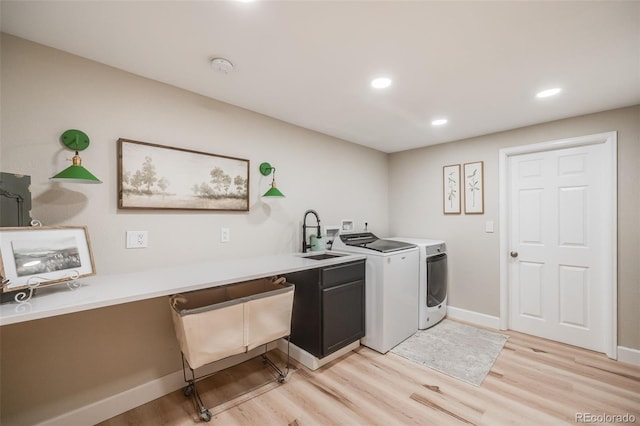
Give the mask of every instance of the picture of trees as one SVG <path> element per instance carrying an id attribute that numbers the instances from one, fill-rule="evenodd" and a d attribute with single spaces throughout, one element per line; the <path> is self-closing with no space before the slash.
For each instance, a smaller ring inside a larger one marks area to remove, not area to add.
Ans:
<path id="1" fill-rule="evenodd" d="M 119 208 L 189 209 L 218 210 L 234 210 L 249 211 L 248 192 L 249 161 L 247 160 L 128 140 L 121 138 L 118 142 L 119 162 Z"/>

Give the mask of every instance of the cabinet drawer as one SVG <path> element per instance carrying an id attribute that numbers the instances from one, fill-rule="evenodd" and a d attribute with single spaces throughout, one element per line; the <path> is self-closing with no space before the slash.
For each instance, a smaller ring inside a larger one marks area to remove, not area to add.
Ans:
<path id="1" fill-rule="evenodd" d="M 344 283 L 356 281 L 360 280 L 364 280 L 365 274 L 365 260 L 361 260 L 359 261 L 327 267 L 322 269 L 322 283 L 323 289 Z"/>

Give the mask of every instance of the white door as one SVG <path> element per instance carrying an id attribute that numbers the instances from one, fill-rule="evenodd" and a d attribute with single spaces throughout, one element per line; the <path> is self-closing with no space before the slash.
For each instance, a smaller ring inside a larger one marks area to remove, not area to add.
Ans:
<path id="1" fill-rule="evenodd" d="M 608 352 L 608 338 L 611 310 L 610 293 L 612 284 L 608 266 L 610 244 L 607 210 L 612 207 L 606 204 L 611 198 L 604 192 L 611 190 L 605 184 L 610 181 L 609 150 L 604 143 L 509 156 L 508 161 L 508 183 L 509 297 L 509 328 L 518 331 L 601 352 Z"/>

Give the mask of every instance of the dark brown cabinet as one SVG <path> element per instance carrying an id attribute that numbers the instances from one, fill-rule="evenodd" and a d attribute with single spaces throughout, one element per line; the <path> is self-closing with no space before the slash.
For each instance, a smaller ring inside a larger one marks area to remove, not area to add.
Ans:
<path id="1" fill-rule="evenodd" d="M 324 357 L 363 337 L 365 330 L 365 260 L 352 262 L 287 274 L 286 280 L 296 285 L 293 306 L 292 319 L 291 342 L 318 358 Z"/>

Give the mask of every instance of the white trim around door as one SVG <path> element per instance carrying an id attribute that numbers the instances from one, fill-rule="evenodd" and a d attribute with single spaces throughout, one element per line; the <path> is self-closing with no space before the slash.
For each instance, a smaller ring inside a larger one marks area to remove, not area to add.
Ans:
<path id="1" fill-rule="evenodd" d="M 604 144 L 607 155 L 602 164 L 606 169 L 607 180 L 604 184 L 605 191 L 603 203 L 606 207 L 605 218 L 606 226 L 609 230 L 604 252 L 608 254 L 606 258 L 602 259 L 606 273 L 610 278 L 608 287 L 605 291 L 605 300 L 603 300 L 606 341 L 604 345 L 608 358 L 617 359 L 617 135 L 615 131 L 547 142 L 500 149 L 499 154 L 500 260 L 500 328 L 506 330 L 509 326 L 509 252 L 510 248 L 509 223 L 509 158 L 518 155 L 591 145 Z"/>

